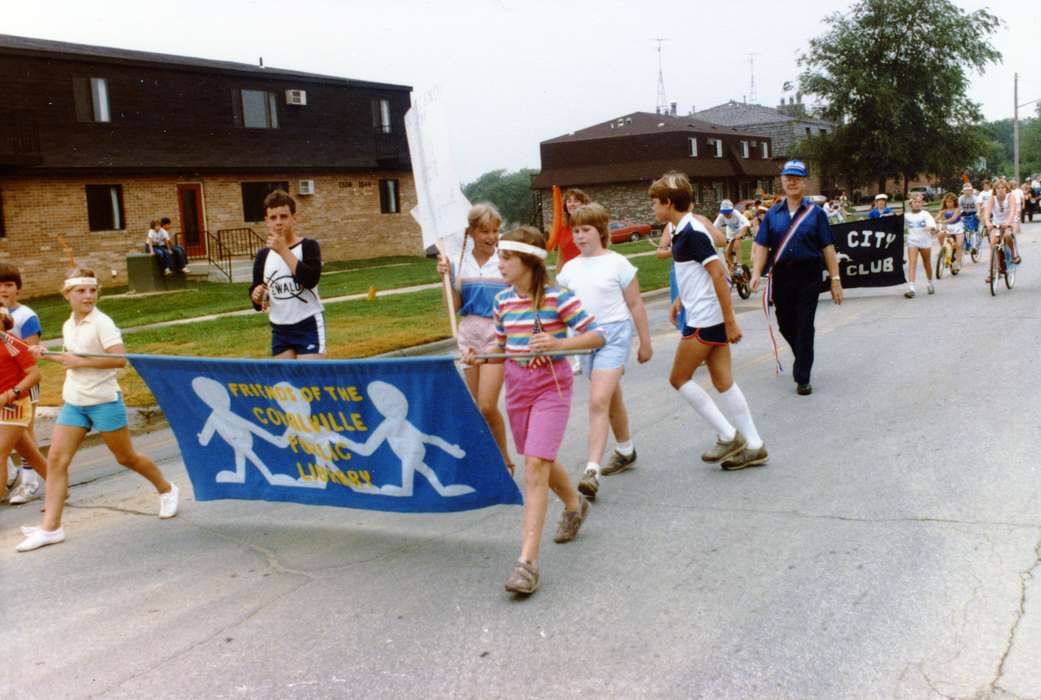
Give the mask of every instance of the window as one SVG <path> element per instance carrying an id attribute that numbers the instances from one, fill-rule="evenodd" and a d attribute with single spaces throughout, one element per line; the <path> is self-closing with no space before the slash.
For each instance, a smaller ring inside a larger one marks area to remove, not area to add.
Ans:
<path id="1" fill-rule="evenodd" d="M 106 78 L 91 78 L 77 77 L 73 79 L 74 99 L 77 120 L 81 122 L 111 122 Z"/>
<path id="2" fill-rule="evenodd" d="M 696 137 L 688 137 L 689 147 L 689 153 L 690 157 L 697 157 L 698 155 L 697 141 Z"/>
<path id="3" fill-rule="evenodd" d="M 272 129 L 279 128 L 276 93 L 258 90 L 236 90 L 232 94 L 234 123 L 245 128 L 259 128 Z"/>
<path id="4" fill-rule="evenodd" d="M 755 182 L 751 181 L 741 182 L 739 187 L 741 199 L 754 199 L 755 193 Z"/>
<path id="5" fill-rule="evenodd" d="M 812 134 L 812 129 L 809 127 L 807 127 L 806 126 L 805 131 L 806 136 L 811 136 Z"/>
<path id="6" fill-rule="evenodd" d="M 400 213 L 399 191 L 398 186 L 400 182 L 396 179 L 385 179 L 379 181 L 380 203 L 380 207 L 381 213 Z"/>
<path id="7" fill-rule="evenodd" d="M 125 229 L 122 185 L 115 185 L 103 184 L 101 185 L 85 185 L 86 194 L 89 231 L 112 231 Z"/>
<path id="8" fill-rule="evenodd" d="M 819 129 L 819 135 L 821 135 L 822 136 L 827 134 L 827 130 L 823 128 Z"/>
<path id="9" fill-rule="evenodd" d="M 761 155 L 763 159 L 769 159 L 769 153 L 768 142 L 764 141 L 760 143 L 761 147 Z"/>
<path id="10" fill-rule="evenodd" d="M 747 160 L 750 156 L 749 151 L 749 141 L 740 141 L 741 149 L 741 157 Z"/>
<path id="11" fill-rule="evenodd" d="M 712 185 L 714 197 L 716 202 L 723 200 L 726 196 L 726 184 L 722 182 L 713 182 Z"/>
<path id="12" fill-rule="evenodd" d="M 714 147 L 714 158 L 722 158 L 722 148 L 723 144 L 721 139 L 710 139 L 708 143 L 712 147 Z"/>
<path id="13" fill-rule="evenodd" d="M 390 100 L 385 98 L 376 98 L 372 100 L 372 106 L 373 128 L 376 133 L 384 134 L 388 134 L 392 133 L 391 123 Z"/>
<path id="14" fill-rule="evenodd" d="M 259 222 L 265 220 L 264 200 L 270 192 L 280 189 L 289 192 L 289 181 L 265 181 L 263 182 L 241 182 L 243 213 L 243 220 L 247 222 Z"/>

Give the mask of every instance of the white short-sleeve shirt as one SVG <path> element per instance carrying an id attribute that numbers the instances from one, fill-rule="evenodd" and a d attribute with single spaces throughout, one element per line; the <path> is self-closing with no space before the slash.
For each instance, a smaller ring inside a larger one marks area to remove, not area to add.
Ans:
<path id="1" fill-rule="evenodd" d="M 78 323 L 72 315 L 63 325 L 63 349 L 68 352 L 101 353 L 112 347 L 123 343 L 121 333 L 112 320 L 96 307 Z M 88 406 L 115 401 L 120 390 L 116 377 L 117 369 L 77 368 L 66 369 L 66 375 L 62 396 L 65 402 L 79 406 Z"/>
<path id="2" fill-rule="evenodd" d="M 724 230 L 727 242 L 733 240 L 742 230 L 750 228 L 750 223 L 747 218 L 737 211 L 733 211 L 731 216 L 727 217 L 720 213 L 714 221 L 714 226 L 718 229 Z"/>
<path id="3" fill-rule="evenodd" d="M 593 315 L 599 325 L 627 321 L 631 320 L 631 313 L 624 299 L 624 291 L 636 276 L 637 270 L 628 259 L 616 252 L 608 250 L 604 254 L 593 256 L 579 256 L 568 261 L 557 276 L 558 284 L 571 289 L 580 300 L 584 309 Z"/>

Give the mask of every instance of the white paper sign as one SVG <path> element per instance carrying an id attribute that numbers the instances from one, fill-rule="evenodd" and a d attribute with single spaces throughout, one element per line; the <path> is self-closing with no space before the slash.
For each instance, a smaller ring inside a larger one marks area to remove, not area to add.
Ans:
<path id="1" fill-rule="evenodd" d="M 450 149 L 446 123 L 437 91 L 431 91 L 417 97 L 404 118 L 417 195 L 417 206 L 409 212 L 421 226 L 424 248 L 442 242 L 446 253 L 451 260 L 461 254 L 470 203 L 463 193 L 456 175 Z"/>

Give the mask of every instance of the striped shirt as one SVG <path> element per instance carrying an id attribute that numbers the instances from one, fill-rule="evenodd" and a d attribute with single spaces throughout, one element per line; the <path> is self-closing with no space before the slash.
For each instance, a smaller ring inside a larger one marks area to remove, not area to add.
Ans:
<path id="1" fill-rule="evenodd" d="M 543 301 L 536 317 L 531 298 L 520 295 L 512 285 L 496 295 L 493 313 L 497 343 L 500 349 L 508 353 L 529 353 L 529 342 L 533 334 L 540 330 L 560 339 L 565 339 L 569 327 L 577 333 L 592 331 L 602 332 L 595 319 L 582 308 L 581 300 L 570 290 L 556 285 L 546 285 Z M 528 365 L 528 360 L 518 360 L 519 365 Z"/>

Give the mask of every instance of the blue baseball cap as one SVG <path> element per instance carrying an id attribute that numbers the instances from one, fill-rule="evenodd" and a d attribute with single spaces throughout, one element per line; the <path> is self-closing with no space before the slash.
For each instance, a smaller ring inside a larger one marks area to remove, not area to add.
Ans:
<path id="1" fill-rule="evenodd" d="M 781 172 L 781 175 L 792 175 L 802 177 L 808 177 L 808 171 L 804 163 L 799 160 L 790 160 L 785 163 Z"/>
<path id="2" fill-rule="evenodd" d="M 720 213 L 728 213 L 733 211 L 734 207 L 732 202 L 728 199 L 724 199 L 720 204 Z"/>

